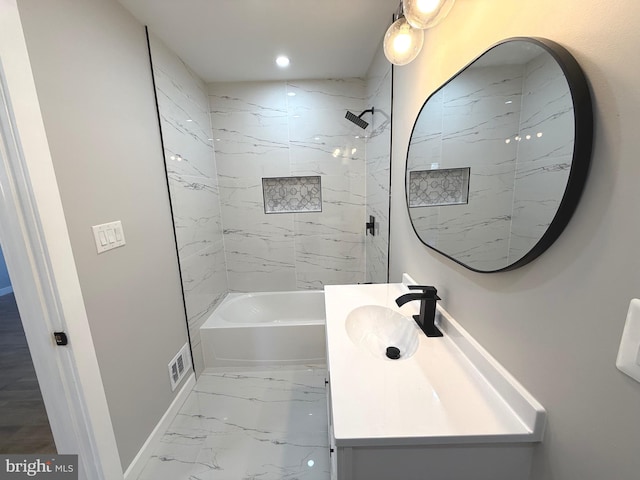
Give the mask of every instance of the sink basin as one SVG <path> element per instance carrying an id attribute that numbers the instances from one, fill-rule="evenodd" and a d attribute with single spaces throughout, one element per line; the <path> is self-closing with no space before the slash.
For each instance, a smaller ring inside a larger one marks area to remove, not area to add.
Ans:
<path id="1" fill-rule="evenodd" d="M 388 347 L 397 347 L 400 351 L 400 360 L 409 358 L 416 352 L 419 342 L 419 329 L 413 320 L 387 307 L 375 305 L 365 305 L 354 309 L 347 316 L 345 326 L 348 336 L 354 344 L 380 359 L 389 360 L 386 353 Z"/>

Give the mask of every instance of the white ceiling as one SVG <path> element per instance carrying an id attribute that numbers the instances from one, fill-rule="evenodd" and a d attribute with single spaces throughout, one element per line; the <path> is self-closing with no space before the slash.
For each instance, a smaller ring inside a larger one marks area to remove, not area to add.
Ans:
<path id="1" fill-rule="evenodd" d="M 401 0 L 119 0 L 134 16 L 160 38 L 206 82 L 232 81 L 364 77 L 375 52 Z M 282 53 L 291 58 L 291 65 L 284 70 L 275 66 L 274 59 Z"/>

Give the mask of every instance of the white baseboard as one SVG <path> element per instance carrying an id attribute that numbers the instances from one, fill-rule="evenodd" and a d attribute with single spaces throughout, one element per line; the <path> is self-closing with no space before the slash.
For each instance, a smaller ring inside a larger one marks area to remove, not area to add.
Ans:
<path id="1" fill-rule="evenodd" d="M 159 445 L 161 439 L 167 429 L 175 417 L 195 385 L 195 376 L 193 371 L 182 387 L 165 413 L 147 439 L 134 459 L 124 473 L 124 480 L 137 480 L 147 462 Z"/>
<path id="2" fill-rule="evenodd" d="M 13 290 L 12 286 L 7 286 L 9 287 L 0 288 L 0 296 L 3 296 L 9 294 L 13 292 Z"/>

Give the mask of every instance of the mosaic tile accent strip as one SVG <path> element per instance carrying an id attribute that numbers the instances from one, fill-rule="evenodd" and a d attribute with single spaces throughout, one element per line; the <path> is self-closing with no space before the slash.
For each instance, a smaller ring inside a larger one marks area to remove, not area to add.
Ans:
<path id="1" fill-rule="evenodd" d="M 462 168 L 429 170 L 411 171 L 409 181 L 409 208 L 431 206 L 456 205 L 468 203 L 469 182 L 470 167 Z"/>
<path id="2" fill-rule="evenodd" d="M 298 177 L 286 177 L 262 178 L 264 205 L 265 213 L 285 213 L 318 212 L 322 212 L 321 183 L 321 176 L 302 176 Z"/>

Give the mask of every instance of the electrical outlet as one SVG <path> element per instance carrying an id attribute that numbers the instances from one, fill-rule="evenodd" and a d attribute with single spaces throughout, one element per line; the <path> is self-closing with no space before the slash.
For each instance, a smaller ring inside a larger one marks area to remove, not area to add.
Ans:
<path id="1" fill-rule="evenodd" d="M 630 303 L 616 363 L 617 368 L 640 383 L 640 299 L 632 299 Z"/>

